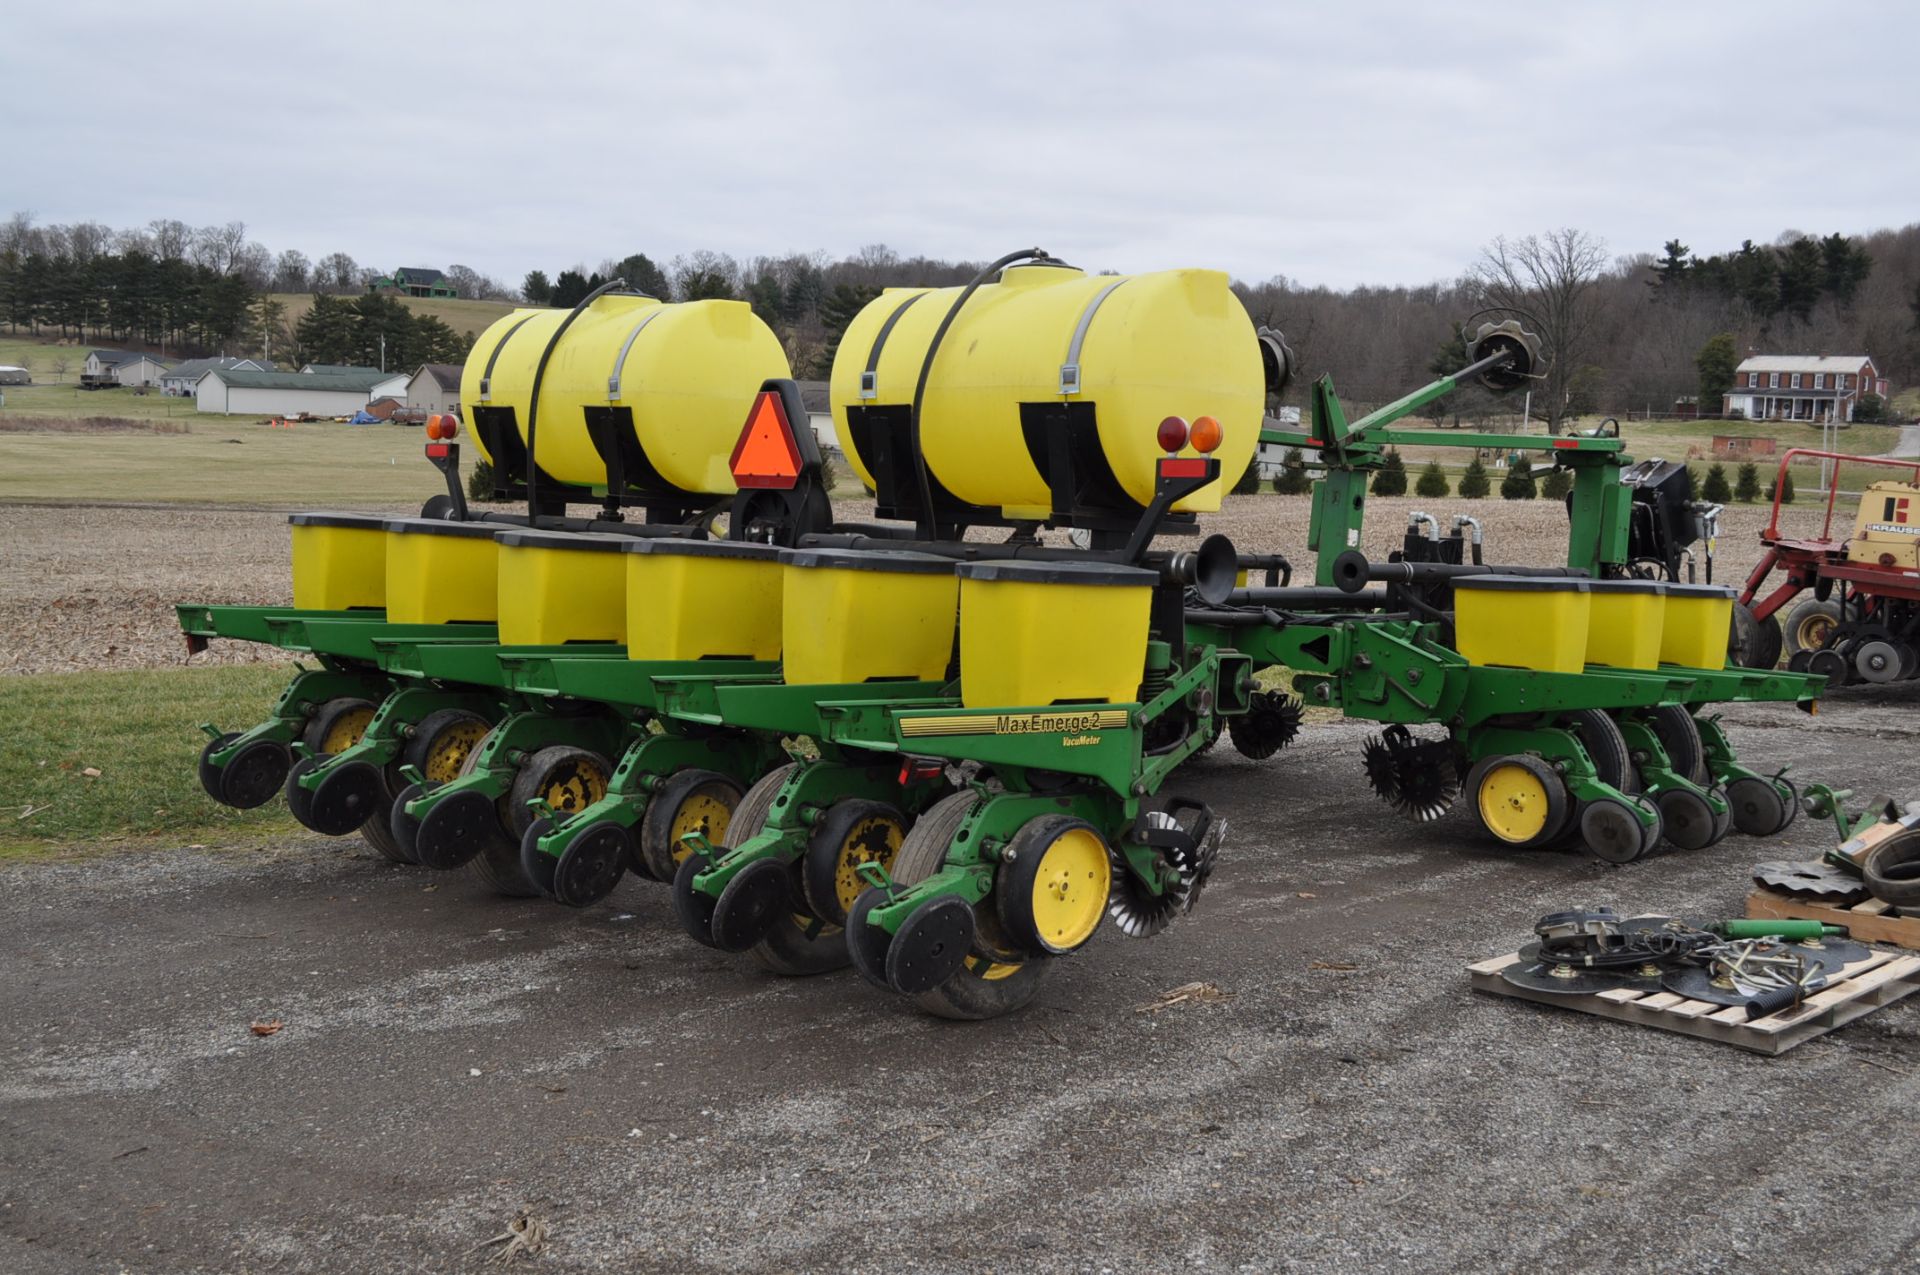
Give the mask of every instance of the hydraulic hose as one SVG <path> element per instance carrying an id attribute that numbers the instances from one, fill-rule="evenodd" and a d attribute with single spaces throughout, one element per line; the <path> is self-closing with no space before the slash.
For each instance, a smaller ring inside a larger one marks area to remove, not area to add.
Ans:
<path id="1" fill-rule="evenodd" d="M 1372 562 L 1357 550 L 1349 550 L 1338 556 L 1333 565 L 1334 582 L 1343 592 L 1356 593 L 1370 583 L 1412 584 L 1480 575 L 1575 578 L 1587 578 L 1588 574 L 1584 569 L 1568 567 L 1538 567 L 1437 563 L 1419 563 L 1402 561 Z"/>
<path id="2" fill-rule="evenodd" d="M 929 471 L 921 447 L 921 424 L 922 404 L 932 365 L 944 337 L 961 309 L 982 284 L 1009 265 L 1026 260 L 1051 263 L 1058 260 L 1038 247 L 1007 254 L 986 267 L 967 284 L 940 322 L 928 346 L 919 374 L 911 406 L 909 431 L 921 508 L 916 524 L 919 534 L 925 539 L 938 539 L 939 531 L 934 515 Z"/>
<path id="3" fill-rule="evenodd" d="M 536 448 L 537 426 L 541 386 L 550 357 L 567 330 L 583 311 L 602 295 L 615 289 L 626 290 L 628 286 L 623 279 L 615 278 L 595 289 L 580 301 L 558 326 L 544 348 L 538 361 L 532 382 L 526 432 L 528 507 L 529 522 L 537 516 L 537 479 L 539 471 Z"/>

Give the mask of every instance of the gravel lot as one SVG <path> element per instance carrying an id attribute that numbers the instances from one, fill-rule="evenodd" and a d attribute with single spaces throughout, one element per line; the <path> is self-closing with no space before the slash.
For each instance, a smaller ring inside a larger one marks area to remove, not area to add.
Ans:
<path id="1" fill-rule="evenodd" d="M 254 509 L 0 504 L 0 674 L 176 665 L 185 657 L 172 609 L 180 601 L 272 605 L 291 596 L 285 513 Z M 1566 519 L 1558 503 L 1378 498 L 1371 504 L 1366 549 L 1378 557 L 1398 545 L 1409 511 L 1426 507 L 1445 519 L 1458 509 L 1480 516 L 1486 525 L 1489 559 L 1523 565 L 1548 565 L 1563 561 Z M 1223 513 L 1205 520 L 1205 530 L 1227 533 L 1243 550 L 1283 551 L 1304 567 L 1308 501 L 1303 497 L 1231 497 Z M 1732 506 L 1725 517 L 1716 580 L 1738 583 L 1757 560 L 1767 506 Z M 225 643 L 194 661 L 219 663 L 274 659 L 276 651 Z M 1818 529 L 1818 512 L 1804 504 L 1791 511 L 1792 524 Z M 843 516 L 858 520 L 869 512 L 863 501 L 840 501 Z"/>
<path id="2" fill-rule="evenodd" d="M 547 1228 L 548 1245 L 526 1269 L 670 1271 L 1585 1271 L 1910 1270 L 1920 1228 L 1906 1135 L 1920 1090 L 1920 1005 L 1905 1001 L 1778 1059 L 1467 991 L 1463 965 L 1516 947 L 1540 912 L 1597 903 L 1710 917 L 1734 913 L 1756 857 L 1813 853 L 1831 834 L 1804 818 L 1773 844 L 1742 839 L 1613 870 L 1576 855 L 1492 853 L 1459 815 L 1418 833 L 1360 794 L 1357 727 L 1334 726 L 1259 766 L 1219 749 L 1181 781 L 1235 820 L 1221 870 L 1194 917 L 1146 943 L 1104 933 L 1058 969 L 1027 1013 L 977 1026 L 923 1020 L 847 973 L 787 982 L 691 943 L 675 930 L 664 890 L 633 881 L 585 912 L 488 897 L 463 876 L 393 868 L 350 841 L 301 840 L 234 853 L 160 853 L 0 870 L 0 1012 L 9 1026 L 0 1089 L 0 1268 L 25 1274 L 104 1271 L 443 1271 L 496 1269 L 482 1243 L 525 1215 Z M 1735 709 L 1734 737 L 1746 753 L 1871 792 L 1911 783 L 1920 696 L 1873 708 L 1843 692 L 1818 720 L 1781 707 Z M 1136 1008 L 1193 979 L 1214 981 L 1231 999 L 1143 1014 Z"/>

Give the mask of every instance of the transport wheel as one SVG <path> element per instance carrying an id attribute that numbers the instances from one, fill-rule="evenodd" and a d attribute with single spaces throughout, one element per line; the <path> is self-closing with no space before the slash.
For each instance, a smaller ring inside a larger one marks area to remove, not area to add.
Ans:
<path id="1" fill-rule="evenodd" d="M 966 955 L 960 968 L 945 983 L 912 997 L 916 1006 L 929 1014 L 950 1019 L 983 1020 L 1016 1011 L 1031 1001 L 1052 962 L 1037 956 L 1022 959 L 998 936 L 999 922 L 991 905 L 974 908 L 975 949 Z M 915 884 L 939 870 L 962 820 L 980 798 L 969 789 L 942 799 L 922 814 L 903 841 L 892 871 L 893 881 L 902 886 Z M 980 950 L 996 951 L 1007 948 L 1006 959 L 996 959 Z"/>
<path id="2" fill-rule="evenodd" d="M 1698 784 L 1705 784 L 1709 777 L 1705 748 L 1693 716 L 1682 704 L 1662 704 L 1647 715 L 1647 723 L 1666 753 L 1672 770 Z"/>
<path id="3" fill-rule="evenodd" d="M 1641 824 L 1625 802 L 1609 797 L 1603 797 L 1584 804 L 1580 819 L 1582 838 L 1588 849 L 1599 858 L 1617 864 L 1633 862 L 1644 855 L 1648 848 Z"/>
<path id="4" fill-rule="evenodd" d="M 1771 836 L 1785 828 L 1794 818 L 1793 804 L 1772 782 L 1756 777 L 1740 777 L 1727 785 L 1726 794 L 1732 808 L 1734 827 L 1744 834 L 1752 836 Z"/>
<path id="5" fill-rule="evenodd" d="M 1900 676 L 1904 663 L 1899 652 L 1892 643 L 1876 639 L 1862 644 L 1853 654 L 1852 661 L 1853 669 L 1867 682 L 1882 684 L 1893 681 Z"/>
<path id="6" fill-rule="evenodd" d="M 281 790 L 292 765 L 292 754 L 285 744 L 266 739 L 257 739 L 239 749 L 221 772 L 222 798 L 227 805 L 240 809 L 252 809 L 263 805 Z"/>
<path id="7" fill-rule="evenodd" d="M 1106 911 L 1112 884 L 1112 853 L 1101 833 L 1084 819 L 1063 815 L 1046 815 L 1027 821 L 1009 842 L 997 869 L 993 896 L 1004 931 L 1018 948 L 1058 955 L 1073 952 L 1090 940 Z"/>
<path id="8" fill-rule="evenodd" d="M 670 883 L 688 852 L 681 838 L 699 832 L 711 845 L 723 844 L 731 821 L 744 795 L 742 787 L 731 778 L 710 770 L 686 769 L 674 773 L 660 784 L 649 799 L 640 825 L 635 858 L 629 866 L 639 875 Z"/>
<path id="9" fill-rule="evenodd" d="M 310 753 L 324 757 L 343 752 L 361 739 L 376 710 L 376 706 L 370 701 L 359 697 L 337 697 L 324 702 L 308 721 L 303 731 L 302 739 Z"/>
<path id="10" fill-rule="evenodd" d="M 1910 829 L 1883 840 L 1866 860 L 1863 873 L 1866 886 L 1879 899 L 1898 906 L 1911 907 L 1920 903 L 1920 830 Z"/>
<path id="11" fill-rule="evenodd" d="M 1756 662 L 1758 654 L 1758 623 L 1749 607 L 1737 602 L 1733 606 L 1728 642 L 1727 663 L 1736 667 L 1760 667 Z"/>
<path id="12" fill-rule="evenodd" d="M 1748 667 L 1765 670 L 1773 669 L 1778 665 L 1785 646 L 1785 637 L 1780 617 L 1777 612 L 1765 619 L 1757 621 L 1753 641 L 1748 651 Z"/>
<path id="13" fill-rule="evenodd" d="M 1560 831 L 1567 816 L 1570 796 L 1561 778 L 1543 760 L 1524 753 L 1485 757 L 1470 770 L 1465 784 L 1480 824 L 1493 838 L 1518 849 L 1542 845 Z"/>
<path id="14" fill-rule="evenodd" d="M 568 745 L 553 745 L 538 750 L 517 769 L 507 799 L 508 829 L 517 844 L 535 818 L 528 802 L 541 797 L 562 818 L 578 813 L 605 796 L 612 766 L 597 752 Z"/>
<path id="15" fill-rule="evenodd" d="M 359 830 L 362 839 L 382 857 L 395 864 L 412 865 L 417 863 L 400 844 L 392 832 L 391 821 L 391 798 L 381 804 L 379 809 L 362 824 Z"/>
<path id="16" fill-rule="evenodd" d="M 522 873 L 545 895 L 552 898 L 554 876 L 558 861 L 555 857 L 542 852 L 538 847 L 539 840 L 552 833 L 554 826 L 551 820 L 543 817 L 533 821 L 523 835 L 520 846 Z"/>
<path id="17" fill-rule="evenodd" d="M 213 766 L 210 759 L 217 752 L 225 748 L 239 737 L 239 732 L 228 732 L 211 739 L 203 749 L 198 764 L 198 775 L 204 791 L 217 802 L 227 804 L 223 788 L 224 771 Z"/>
<path id="18" fill-rule="evenodd" d="M 1841 621 L 1841 608 L 1837 602 L 1816 598 L 1802 599 L 1789 613 L 1784 624 L 1786 649 L 1789 654 L 1804 650 L 1815 651 L 1823 647 L 1830 633 Z"/>
<path id="19" fill-rule="evenodd" d="M 610 820 L 600 820 L 576 835 L 558 860 L 547 892 L 560 903 L 574 907 L 584 907 L 600 901 L 612 893 L 624 876 L 633 850 L 631 837 L 626 828 Z M 552 862 L 551 856 L 537 855 L 541 858 Z"/>
<path id="20" fill-rule="evenodd" d="M 864 799 L 844 799 L 833 804 L 814 827 L 801 863 L 801 883 L 805 902 L 813 915 L 833 926 L 843 925 L 855 900 L 868 886 L 858 872 L 861 864 L 872 861 L 890 869 L 907 829 L 907 818 L 889 803 Z"/>
<path id="21" fill-rule="evenodd" d="M 401 764 L 417 767 L 431 786 L 449 782 L 462 773 L 467 755 L 476 749 L 491 728 L 485 717 L 465 709 L 442 709 L 429 714 L 418 723 L 402 751 Z"/>
<path id="22" fill-rule="evenodd" d="M 1714 843 L 1720 823 L 1707 801 L 1697 793 L 1687 789 L 1676 788 L 1660 793 L 1656 799 L 1667 839 L 1676 847 L 1685 850 L 1698 850 Z"/>

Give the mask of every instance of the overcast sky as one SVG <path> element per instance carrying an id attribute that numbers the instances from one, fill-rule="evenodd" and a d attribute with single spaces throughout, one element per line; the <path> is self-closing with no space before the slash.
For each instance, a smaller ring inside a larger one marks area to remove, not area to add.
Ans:
<path id="1" fill-rule="evenodd" d="M 366 266 L 467 264 L 503 279 L 642 250 L 660 260 L 701 247 L 744 256 L 886 244 L 903 253 L 981 260 L 1033 244 L 1092 269 L 1213 265 L 1250 281 L 1281 274 L 1313 284 L 1418 283 L 1456 276 L 1490 237 L 1572 224 L 1599 234 L 1616 254 L 1655 250 L 1671 236 L 1707 252 L 1795 230 L 1860 232 L 1920 220 L 1920 89 L 1912 73 L 1920 6 L 1822 3 L 1198 3 L 606 3 L 407 0 L 154 5 L 72 1 L 7 7 L 0 31 L 0 212 L 29 209 L 41 220 L 243 222 L 271 250 L 346 251 Z"/>

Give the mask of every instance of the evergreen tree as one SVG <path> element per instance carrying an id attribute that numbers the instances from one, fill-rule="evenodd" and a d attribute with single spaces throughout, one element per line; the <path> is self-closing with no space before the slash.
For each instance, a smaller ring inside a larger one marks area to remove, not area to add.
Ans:
<path id="1" fill-rule="evenodd" d="M 1664 245 L 1664 255 L 1653 267 L 1655 277 L 1648 281 L 1658 298 L 1669 298 L 1678 294 L 1688 278 L 1691 267 L 1688 248 L 1675 238 Z"/>
<path id="2" fill-rule="evenodd" d="M 1245 495 L 1256 494 L 1260 488 L 1257 457 L 1250 461 L 1239 479 L 1232 487 L 1232 493 L 1236 495 Z"/>
<path id="3" fill-rule="evenodd" d="M 591 289 L 585 276 L 579 270 L 562 270 L 555 280 L 548 304 L 556 308 L 571 309 L 584 299 Z"/>
<path id="4" fill-rule="evenodd" d="M 1822 289 L 1843 309 L 1851 306 L 1859 289 L 1871 272 L 1873 261 L 1867 250 L 1849 237 L 1836 233 L 1828 236 L 1819 242 L 1822 259 Z"/>
<path id="5" fill-rule="evenodd" d="M 1403 496 L 1407 489 L 1407 476 L 1403 460 L 1396 449 L 1389 449 L 1384 458 L 1382 467 L 1373 474 L 1371 485 L 1372 494 L 1380 496 Z"/>
<path id="6" fill-rule="evenodd" d="M 1532 470 L 1532 461 L 1522 452 L 1514 455 L 1509 464 L 1508 472 L 1501 482 L 1500 494 L 1506 500 L 1535 499 L 1538 494 L 1536 481 Z"/>
<path id="7" fill-rule="evenodd" d="M 1548 471 L 1540 485 L 1540 493 L 1545 498 L 1555 500 L 1564 500 L 1573 487 L 1573 475 L 1563 468 L 1554 467 Z"/>
<path id="8" fill-rule="evenodd" d="M 880 293 L 877 287 L 839 284 L 826 297 L 820 307 L 820 319 L 827 332 L 826 344 L 821 357 L 822 364 L 830 368 L 845 328 L 859 312 Z"/>
<path id="9" fill-rule="evenodd" d="M 1424 467 L 1415 485 L 1415 493 L 1422 498 L 1438 498 L 1447 496 L 1451 488 L 1440 461 L 1433 460 Z"/>
<path id="10" fill-rule="evenodd" d="M 1769 484 L 1765 493 L 1768 500 L 1774 500 L 1776 493 L 1777 486 L 1779 503 L 1792 504 L 1795 498 L 1795 486 L 1791 470 L 1789 468 L 1782 472 L 1777 483 Z"/>
<path id="11" fill-rule="evenodd" d="M 1820 297 L 1825 277 L 1825 269 L 1819 244 L 1811 238 L 1801 238 L 1790 244 L 1780 258 L 1777 287 L 1780 307 L 1792 317 L 1804 323 L 1811 320 L 1813 308 Z"/>
<path id="12" fill-rule="evenodd" d="M 1732 489 L 1729 485 L 1724 465 L 1716 463 L 1709 467 L 1701 488 L 1701 498 L 1710 504 L 1723 504 L 1730 503 L 1733 497 Z"/>
<path id="13" fill-rule="evenodd" d="M 1284 456 L 1280 474 L 1274 480 L 1274 489 L 1278 494 L 1289 495 L 1304 494 L 1312 490 L 1312 482 L 1308 475 L 1303 454 L 1299 448 L 1289 448 Z"/>
<path id="14" fill-rule="evenodd" d="M 1489 495 L 1491 489 L 1490 478 L 1487 470 L 1477 453 L 1465 469 L 1458 485 L 1457 494 L 1463 499 L 1482 499 Z"/>
<path id="15" fill-rule="evenodd" d="M 1739 465 L 1734 492 L 1734 499 L 1741 503 L 1752 503 L 1759 498 L 1760 490 L 1756 462 L 1747 462 Z"/>
<path id="16" fill-rule="evenodd" d="M 1855 404 L 1852 420 L 1861 423 L 1883 423 L 1886 419 L 1886 404 L 1884 399 L 1878 395 L 1870 393 L 1863 393 Z"/>
<path id="17" fill-rule="evenodd" d="M 1724 404 L 1726 395 L 1733 388 L 1736 368 L 1739 361 L 1735 339 L 1731 333 L 1720 333 L 1709 339 L 1697 353 L 1695 362 L 1698 375 L 1698 406 L 1701 413 L 1718 413 Z"/>
<path id="18" fill-rule="evenodd" d="M 615 275 L 625 280 L 630 287 L 649 296 L 664 300 L 670 299 L 672 295 L 671 285 L 664 271 L 645 254 L 633 254 L 620 261 L 615 268 Z"/>
<path id="19" fill-rule="evenodd" d="M 554 286 L 544 271 L 536 269 L 528 272 L 523 281 L 522 293 L 528 304 L 536 306 L 545 306 L 550 302 Z"/>

